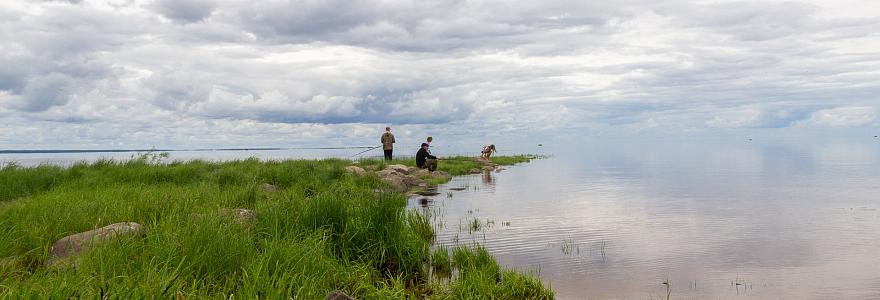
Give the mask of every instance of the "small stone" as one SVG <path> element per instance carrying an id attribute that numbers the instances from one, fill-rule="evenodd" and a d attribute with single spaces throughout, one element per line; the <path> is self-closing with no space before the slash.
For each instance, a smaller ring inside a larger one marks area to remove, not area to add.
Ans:
<path id="1" fill-rule="evenodd" d="M 229 215 L 230 213 L 235 221 L 242 224 L 252 223 L 256 221 L 257 217 L 256 218 L 256 213 L 252 210 L 241 208 L 234 209 L 221 209 L 221 213 Z"/>
<path id="2" fill-rule="evenodd" d="M 363 168 L 356 166 L 348 166 L 344 169 L 348 172 L 353 173 L 358 175 L 362 175 L 366 173 L 366 169 L 365 171 Z"/>
<path id="3" fill-rule="evenodd" d="M 337 290 L 331 292 L 323 299 L 326 300 L 356 300 L 356 299 L 347 295 L 341 291 Z"/>
<path id="4" fill-rule="evenodd" d="M 277 187 L 271 184 L 266 183 L 262 185 L 262 189 L 267 193 L 274 193 L 278 191 Z"/>

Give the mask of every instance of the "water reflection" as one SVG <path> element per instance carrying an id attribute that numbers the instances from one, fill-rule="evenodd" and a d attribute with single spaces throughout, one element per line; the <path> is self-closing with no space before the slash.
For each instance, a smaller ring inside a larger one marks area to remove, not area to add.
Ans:
<path id="1" fill-rule="evenodd" d="M 446 226 L 438 235 L 439 244 L 480 243 L 486 246 L 506 266 L 540 271 L 541 277 L 553 286 L 561 299 L 604 298 L 665 298 L 668 291 L 673 297 L 689 299 L 868 298 L 877 296 L 880 273 L 873 268 L 880 260 L 874 253 L 880 246 L 876 233 L 880 228 L 880 162 L 880 146 L 873 144 L 822 144 L 808 145 L 762 144 L 756 142 L 742 145 L 647 145 L 625 144 L 589 149 L 576 155 L 560 153 L 554 158 L 514 167 L 499 174 L 486 173 L 457 178 L 437 191 L 442 194 L 424 205 L 442 209 Z M 460 226 L 474 220 L 496 224 L 471 233 Z"/>

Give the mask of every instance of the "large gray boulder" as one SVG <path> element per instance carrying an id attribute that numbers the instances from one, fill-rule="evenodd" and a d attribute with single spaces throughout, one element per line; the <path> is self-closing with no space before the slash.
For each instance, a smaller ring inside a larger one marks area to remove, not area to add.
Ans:
<path id="1" fill-rule="evenodd" d="M 123 222 L 108 225 L 104 227 L 88 231 L 67 236 L 56 241 L 51 247 L 47 264 L 51 266 L 56 266 L 67 258 L 77 255 L 83 252 L 93 245 L 120 236 L 145 234 L 145 230 L 143 226 L 137 223 L 131 222 Z"/>

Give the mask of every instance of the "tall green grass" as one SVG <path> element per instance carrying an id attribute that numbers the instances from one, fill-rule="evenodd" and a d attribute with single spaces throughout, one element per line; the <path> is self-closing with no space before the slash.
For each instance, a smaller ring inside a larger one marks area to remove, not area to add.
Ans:
<path id="1" fill-rule="evenodd" d="M 434 285 L 428 275 L 434 231 L 429 214 L 406 210 L 405 196 L 394 192 L 374 175 L 358 176 L 343 171 L 350 161 L 337 159 L 315 160 L 260 161 L 255 159 L 219 163 L 200 161 L 158 163 L 143 158 L 123 162 L 104 160 L 67 167 L 43 166 L 32 168 L 6 166 L 0 172 L 0 298 L 158 298 L 181 297 L 212 298 L 276 298 L 316 299 L 335 289 L 362 299 L 380 299 L 455 295 L 470 277 L 462 277 L 447 285 Z M 75 267 L 55 268 L 46 266 L 51 244 L 63 236 L 123 221 L 138 222 L 147 228 L 146 235 L 121 238 L 97 245 L 75 260 Z M 251 224 L 237 221 L 222 209 L 244 208 L 256 211 L 257 220 Z M 261 186 L 266 183 L 274 185 L 280 190 L 274 194 L 264 191 Z M 542 286 L 533 284 L 525 286 L 547 292 Z"/>

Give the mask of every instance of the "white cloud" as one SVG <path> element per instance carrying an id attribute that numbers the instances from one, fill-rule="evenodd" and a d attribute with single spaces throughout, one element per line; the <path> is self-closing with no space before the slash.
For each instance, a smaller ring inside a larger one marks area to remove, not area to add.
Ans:
<path id="1" fill-rule="evenodd" d="M 855 107 L 840 107 L 829 109 L 820 110 L 811 114 L 810 118 L 797 124 L 803 126 L 829 126 L 833 127 L 850 126 L 858 126 L 870 124 L 876 120 L 877 114 L 876 110 L 872 107 L 857 106 Z"/>
<path id="2" fill-rule="evenodd" d="M 133 1 L 19 1 L 0 2 L 0 121 L 8 125 L 0 137 L 0 147 L 123 144 L 134 145 L 145 139 L 174 145 L 223 141 L 238 145 L 277 135 L 291 135 L 290 143 L 367 134 L 379 124 L 391 124 L 416 136 L 420 130 L 447 131 L 481 140 L 483 135 L 602 131 L 642 132 L 659 130 L 684 131 L 695 129 L 827 126 L 870 126 L 876 123 L 876 95 L 880 93 L 879 6 L 871 1 L 830 2 L 826 1 L 661 1 L 633 0 L 613 2 L 557 1 L 525 2 L 493 1 L 245 1 L 241 0 Z"/>

